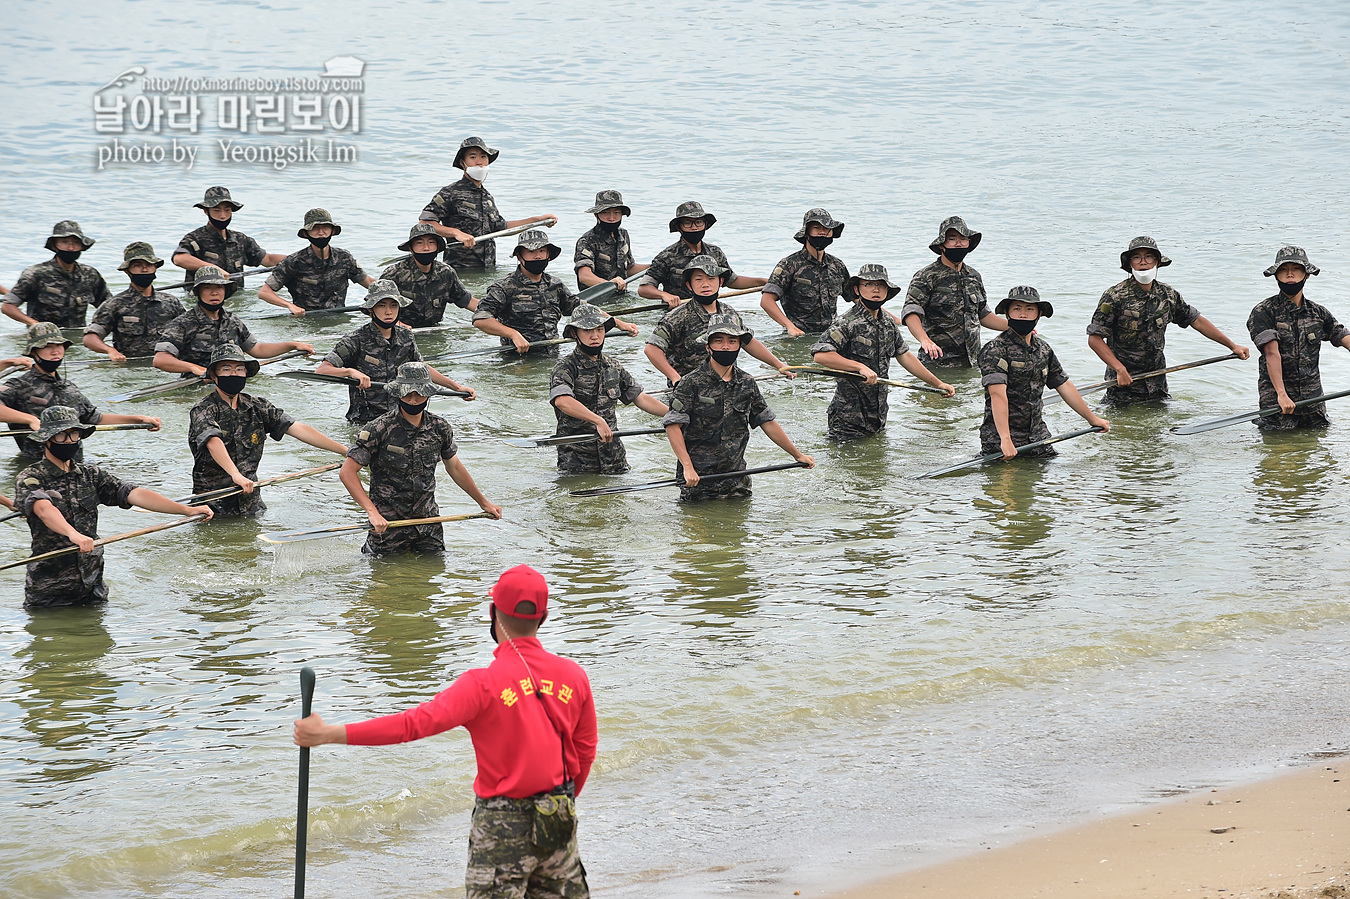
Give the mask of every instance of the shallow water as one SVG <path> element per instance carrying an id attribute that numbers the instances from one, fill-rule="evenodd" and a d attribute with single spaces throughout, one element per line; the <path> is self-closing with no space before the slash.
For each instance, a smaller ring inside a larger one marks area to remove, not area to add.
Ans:
<path id="1" fill-rule="evenodd" d="M 12 569 L 0 618 L 0 779 L 5 797 L 0 894 L 233 897 L 288 889 L 296 756 L 289 740 L 301 664 L 319 671 L 315 709 L 338 722 L 383 713 L 428 698 L 456 673 L 490 658 L 480 602 L 502 568 L 525 561 L 545 571 L 560 602 L 545 643 L 588 667 L 601 717 L 601 755 L 583 801 L 583 851 L 596 893 L 611 896 L 763 894 L 835 884 L 1188 788 L 1239 779 L 1350 746 L 1346 527 L 1347 406 L 1327 433 L 1261 437 L 1250 425 L 1179 438 L 1168 426 L 1254 407 L 1255 364 L 1230 362 L 1175 375 L 1168 405 L 1113 414 L 1113 433 L 1063 443 L 1058 457 L 916 483 L 904 476 L 975 454 L 982 399 L 973 374 L 953 374 L 958 400 L 895 392 L 886 436 L 839 447 L 822 438 L 832 384 L 802 380 L 761 385 L 787 431 L 820 466 L 758 477 L 749 502 L 680 507 L 666 490 L 578 501 L 565 492 L 602 479 L 557 476 L 549 451 L 505 448 L 499 438 L 550 432 L 546 357 L 505 364 L 477 359 L 447 371 L 480 391 L 480 402 L 436 401 L 455 426 L 465 464 L 507 518 L 448 526 L 447 558 L 369 562 L 348 537 L 272 559 L 258 533 L 361 520 L 334 476 L 272 489 L 262 518 L 185 528 L 108 548 L 109 607 L 39 616 L 21 611 L 22 575 Z M 338 241 L 374 272 L 448 174 L 457 140 L 478 132 L 503 151 L 489 184 L 506 215 L 559 214 L 554 238 L 569 254 L 596 189 L 619 187 L 635 213 L 628 225 L 643 261 L 669 241 L 665 223 L 679 201 L 696 198 L 720 218 L 713 235 L 738 271 L 762 275 L 787 252 L 803 209 L 822 204 L 849 226 L 833 250 L 852 267 L 880 260 L 900 282 L 932 258 L 925 246 L 938 220 L 957 212 L 986 235 L 972 262 L 995 297 L 1030 282 L 1057 308 L 1041 330 L 1078 384 L 1102 377 L 1082 330 L 1129 237 L 1150 232 L 1176 262 L 1163 277 L 1231 336 L 1271 286 L 1260 274 L 1282 242 L 1302 243 L 1323 270 L 1308 293 L 1346 318 L 1347 242 L 1335 225 L 1350 193 L 1343 157 L 1346 13 L 1327 7 L 1316 18 L 1246 3 L 1206 3 L 1127 14 L 1109 4 L 756 4 L 607 7 L 603 20 L 574 11 L 463 3 L 428 30 L 420 7 L 329 4 L 321 22 L 304 6 L 208 4 L 209 30 L 179 8 L 151 0 L 60 17 L 14 6 L 2 100 L 14 126 L 0 150 L 8 226 L 0 234 L 0 283 L 11 285 L 57 219 L 74 216 L 99 243 L 86 255 L 116 285 L 121 246 L 149 238 L 163 257 L 198 220 L 201 190 L 224 182 L 245 205 L 237 223 L 269 249 L 292 251 L 304 209 L 322 204 L 346 227 Z M 260 169 L 202 159 L 191 173 L 143 166 L 96 170 L 91 94 L 131 64 L 161 76 L 310 76 L 340 52 L 366 59 L 365 123 L 356 164 Z M 402 748 L 314 752 L 308 894 L 460 896 L 473 762 L 467 736 L 458 732 Z M 165 417 L 164 434 L 106 433 L 91 439 L 90 459 L 173 496 L 188 492 L 187 412 L 198 397 L 185 392 L 134 407 Z M 344 391 L 261 375 L 250 389 L 344 440 Z M 69 371 L 94 401 L 165 379 L 153 370 L 94 365 Z M 672 465 L 662 440 L 630 439 L 631 482 L 666 477 Z M 326 455 L 290 440 L 269 446 L 261 471 L 272 475 L 323 463 Z M 256 333 L 330 345 L 350 324 L 268 321 Z M 808 340 L 788 341 L 742 297 L 751 325 L 791 362 L 806 361 Z M 1176 363 L 1220 352 L 1196 333 L 1172 330 L 1168 356 Z M 425 353 L 489 344 L 464 325 L 421 341 Z M 1350 355 L 1327 349 L 1322 368 L 1328 391 L 1350 383 Z M 652 390 L 661 385 L 632 339 L 612 349 Z M 101 533 L 130 531 L 155 517 L 109 509 Z M 757 434 L 751 464 L 779 462 L 782 453 Z M 445 478 L 442 509 L 473 510 Z M 1053 431 L 1079 425 L 1062 405 L 1046 414 Z M 9 524 L 8 555 L 27 550 L 26 529 Z M 19 328 L 3 321 L 0 350 L 17 353 Z M 255 279 L 235 306 L 259 314 Z"/>

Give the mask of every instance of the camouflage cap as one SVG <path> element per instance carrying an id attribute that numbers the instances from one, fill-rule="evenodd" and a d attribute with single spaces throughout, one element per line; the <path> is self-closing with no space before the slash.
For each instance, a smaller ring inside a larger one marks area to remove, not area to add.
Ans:
<path id="1" fill-rule="evenodd" d="M 858 274 L 849 278 L 844 284 L 844 294 L 846 298 L 856 299 L 858 295 L 858 287 L 861 281 L 873 281 L 885 283 L 887 291 L 887 300 L 894 298 L 903 288 L 889 280 L 887 269 L 881 264 L 866 264 L 859 269 Z"/>
<path id="2" fill-rule="evenodd" d="M 549 252 L 549 260 L 556 259 L 561 252 L 561 248 L 551 243 L 548 234 L 542 230 L 526 230 L 519 235 L 517 245 L 512 251 L 512 255 L 518 257 L 521 250 L 535 250 L 547 248 Z"/>
<path id="3" fill-rule="evenodd" d="M 225 270 L 213 265 L 206 265 L 196 270 L 193 279 L 193 287 L 194 293 L 200 286 L 213 285 L 220 285 L 230 287 L 231 281 Z"/>
<path id="4" fill-rule="evenodd" d="M 716 217 L 709 213 L 705 212 L 701 204 L 695 201 L 683 202 L 678 206 L 674 217 L 669 221 L 669 232 L 674 233 L 680 232 L 679 223 L 681 219 L 701 219 L 705 225 L 705 229 L 710 228 L 716 223 Z"/>
<path id="5" fill-rule="evenodd" d="M 841 236 L 845 226 L 843 222 L 835 220 L 826 209 L 817 207 L 809 210 L 804 214 L 802 226 L 794 235 L 794 239 L 799 243 L 805 244 L 807 236 L 807 229 L 810 224 L 815 223 L 832 230 L 832 237 L 836 239 Z"/>
<path id="6" fill-rule="evenodd" d="M 373 310 L 378 303 L 385 299 L 395 299 L 400 307 L 405 307 L 411 303 L 412 299 L 401 294 L 401 290 L 396 282 L 386 279 L 380 279 L 373 282 L 368 289 L 368 293 L 361 304 L 361 308 L 365 310 Z"/>
<path id="7" fill-rule="evenodd" d="M 129 269 L 130 264 L 134 261 L 141 261 L 153 264 L 158 269 L 166 263 L 163 259 L 155 255 L 152 244 L 142 241 L 129 243 L 124 249 L 124 262 L 118 266 L 118 270 L 125 271 Z"/>
<path id="8" fill-rule="evenodd" d="M 1122 270 L 1128 272 L 1132 270 L 1129 261 L 1130 254 L 1139 249 L 1152 250 L 1158 257 L 1157 267 L 1161 268 L 1172 264 L 1172 260 L 1161 253 L 1155 240 L 1148 236 L 1140 236 L 1131 240 L 1127 250 L 1120 253 L 1120 261 Z"/>
<path id="9" fill-rule="evenodd" d="M 604 327 L 606 331 L 615 326 L 615 318 L 598 306 L 583 303 L 577 306 L 563 330 L 563 337 L 575 337 L 577 329 L 591 329 Z"/>
<path id="10" fill-rule="evenodd" d="M 54 405 L 42 410 L 39 428 L 33 439 L 40 443 L 45 443 L 60 434 L 70 430 L 78 430 L 82 439 L 86 438 L 96 431 L 95 425 L 87 425 L 80 420 L 77 411 L 72 407 L 61 405 Z"/>
<path id="11" fill-rule="evenodd" d="M 400 398 L 414 392 L 429 397 L 436 394 L 436 389 L 433 384 L 428 366 L 422 362 L 406 362 L 399 366 L 396 377 L 386 385 L 386 391 L 395 395 Z"/>
<path id="12" fill-rule="evenodd" d="M 197 208 L 208 210 L 222 203 L 227 203 L 236 211 L 242 208 L 243 204 L 233 201 L 229 190 L 222 186 L 215 186 L 207 189 L 201 202 L 193 205 Z"/>
<path id="13" fill-rule="evenodd" d="M 428 236 L 436 239 L 438 250 L 442 251 L 446 249 L 447 243 L 446 239 L 436 231 L 433 223 L 420 221 L 410 229 L 408 240 L 398 246 L 399 251 L 411 252 L 413 242 L 419 237 Z"/>
<path id="14" fill-rule="evenodd" d="M 594 206 L 584 211 L 593 214 L 616 208 L 621 210 L 622 215 L 631 215 L 631 209 L 623 203 L 621 192 L 614 190 L 602 190 L 596 194 Z"/>
<path id="15" fill-rule="evenodd" d="M 78 223 L 73 220 L 63 220 L 54 225 L 51 236 L 44 242 L 44 247 L 50 251 L 55 252 L 55 242 L 58 238 L 67 237 L 75 237 L 79 239 L 86 250 L 93 246 L 96 241 L 84 235 Z"/>
<path id="16" fill-rule="evenodd" d="M 942 255 L 942 248 L 946 238 L 947 230 L 955 230 L 969 240 L 968 252 L 976 249 L 982 238 L 982 233 L 971 230 L 960 216 L 952 216 L 943 220 L 938 227 L 938 235 L 929 245 L 930 249 L 938 255 Z"/>
<path id="17" fill-rule="evenodd" d="M 477 148 L 484 151 L 488 156 L 490 164 L 496 161 L 500 151 L 487 146 L 483 140 L 475 135 L 463 140 L 457 152 L 453 162 L 453 166 L 462 170 L 466 167 L 463 164 L 463 157 L 469 149 Z"/>
<path id="18" fill-rule="evenodd" d="M 682 272 L 682 280 L 687 284 L 694 271 L 702 271 L 710 276 L 722 278 L 724 282 L 730 270 L 720 266 L 713 256 L 705 254 L 700 254 L 689 260 Z"/>
<path id="19" fill-rule="evenodd" d="M 754 335 L 752 330 L 745 325 L 739 314 L 733 311 L 713 313 L 710 317 L 705 333 L 705 339 L 710 341 L 715 334 L 725 334 L 739 338 L 742 345 L 753 339 Z"/>
<path id="20" fill-rule="evenodd" d="M 1268 277 L 1275 275 L 1279 268 L 1286 263 L 1292 263 L 1302 266 L 1309 276 L 1320 274 L 1320 268 L 1311 264 L 1308 256 L 1304 249 L 1297 246 L 1289 245 L 1283 247 L 1277 252 L 1274 264 L 1264 271 L 1264 275 Z"/>
<path id="21" fill-rule="evenodd" d="M 55 344 L 60 344 L 67 348 L 71 346 L 72 342 L 64 337 L 59 327 L 55 323 L 47 321 L 38 321 L 28 327 L 26 334 L 26 347 L 25 354 L 32 356 L 35 350 Z"/>
<path id="22" fill-rule="evenodd" d="M 1053 316 L 1053 307 L 1051 303 L 1040 298 L 1037 290 L 1029 286 L 1016 286 L 1010 290 L 1008 296 L 1001 300 L 997 306 L 995 312 L 1000 315 L 1007 315 L 1011 302 L 1015 301 L 1036 304 L 1042 317 L 1048 318 Z"/>
<path id="23" fill-rule="evenodd" d="M 297 231 L 297 236 L 307 239 L 309 229 L 318 224 L 327 224 L 332 226 L 333 230 L 331 236 L 335 237 L 343 232 L 341 226 L 334 222 L 327 210 L 320 208 L 314 208 L 306 211 L 303 227 Z"/>
<path id="24" fill-rule="evenodd" d="M 229 362 L 245 363 L 248 377 L 256 375 L 260 369 L 260 362 L 256 359 L 247 355 L 236 343 L 226 341 L 216 346 L 212 351 L 208 359 L 207 368 L 208 373 L 214 373 L 214 368 L 218 363 Z"/>

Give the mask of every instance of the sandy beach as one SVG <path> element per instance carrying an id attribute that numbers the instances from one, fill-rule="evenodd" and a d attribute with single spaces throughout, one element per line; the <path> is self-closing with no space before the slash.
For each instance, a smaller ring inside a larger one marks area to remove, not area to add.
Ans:
<path id="1" fill-rule="evenodd" d="M 1246 785 L 1199 792 L 1146 808 L 914 870 L 835 895 L 855 899 L 922 896 L 931 899 L 1102 897 L 1187 897 L 1191 899 L 1300 899 L 1350 897 L 1350 776 L 1350 765 L 1336 759 Z"/>

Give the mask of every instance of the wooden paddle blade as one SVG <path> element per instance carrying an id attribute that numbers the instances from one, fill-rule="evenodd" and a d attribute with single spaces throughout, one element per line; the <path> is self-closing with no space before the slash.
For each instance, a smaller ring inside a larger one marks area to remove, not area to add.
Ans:
<path id="1" fill-rule="evenodd" d="M 966 468 L 989 462 L 997 461 L 1004 456 L 1000 451 L 975 457 L 953 465 L 929 471 L 918 475 L 910 476 L 906 479 L 913 480 L 926 479 L 954 472 Z M 1028 450 L 1035 449 L 1105 430 L 1099 426 L 1094 426 L 1087 428 L 1052 436 L 1043 440 L 1032 442 L 1016 448 L 1019 454 Z"/>

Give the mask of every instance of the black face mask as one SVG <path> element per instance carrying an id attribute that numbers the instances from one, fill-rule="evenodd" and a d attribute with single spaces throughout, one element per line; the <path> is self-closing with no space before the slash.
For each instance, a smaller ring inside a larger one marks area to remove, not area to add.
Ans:
<path id="1" fill-rule="evenodd" d="M 307 237 L 308 241 L 317 249 L 322 249 L 327 247 L 331 241 L 331 237 L 316 238 L 314 237 Z"/>
<path id="2" fill-rule="evenodd" d="M 36 363 L 45 373 L 54 373 L 62 363 L 62 360 L 35 359 Z"/>
<path id="3" fill-rule="evenodd" d="M 1024 337 L 1032 333 L 1036 327 L 1038 319 L 1027 320 L 1023 319 L 1015 319 L 1009 318 L 1009 324 L 1010 328 L 1019 335 Z"/>
<path id="4" fill-rule="evenodd" d="M 521 266 L 528 272 L 535 275 L 541 275 L 546 269 L 550 260 L 546 259 L 538 259 L 536 260 L 521 260 Z"/>
<path id="5" fill-rule="evenodd" d="M 79 454 L 81 446 L 81 441 L 77 441 L 73 443 L 64 443 L 48 442 L 47 447 L 51 454 L 59 460 L 65 462 L 73 460 L 75 456 Z"/>
<path id="6" fill-rule="evenodd" d="M 806 239 L 810 245 L 818 251 L 822 251 L 832 244 L 834 240 L 833 236 L 810 236 Z"/>
<path id="7" fill-rule="evenodd" d="M 578 347 L 586 355 L 593 357 L 600 355 L 603 350 L 603 343 L 596 346 L 592 346 L 588 345 L 583 342 L 578 341 Z"/>
<path id="8" fill-rule="evenodd" d="M 79 250 L 56 250 L 55 254 L 60 261 L 67 264 L 73 264 L 83 252 Z"/>
<path id="9" fill-rule="evenodd" d="M 216 383 L 220 390 L 226 394 L 233 396 L 240 394 L 244 389 L 247 379 L 247 375 L 218 375 L 216 378 Z"/>
<path id="10" fill-rule="evenodd" d="M 227 230 L 232 220 L 232 216 L 222 221 L 216 219 L 216 218 L 208 216 L 208 220 L 213 227 L 220 231 L 224 231 Z"/>
<path id="11" fill-rule="evenodd" d="M 954 264 L 960 264 L 970 251 L 970 247 L 951 248 L 953 247 L 944 247 L 942 251 L 945 257 Z"/>
<path id="12" fill-rule="evenodd" d="M 407 402 L 400 398 L 399 405 L 403 412 L 410 416 L 414 417 L 424 412 L 426 408 L 427 400 L 417 404 Z"/>
<path id="13" fill-rule="evenodd" d="M 706 232 L 706 229 L 689 232 L 681 232 L 681 239 L 691 247 L 698 247 L 701 243 Z"/>
<path id="14" fill-rule="evenodd" d="M 387 323 L 377 317 L 372 310 L 371 317 L 377 327 L 388 330 L 393 328 L 398 322 L 401 317 L 401 308 L 393 320 Z"/>
<path id="15" fill-rule="evenodd" d="M 414 252 L 411 254 L 416 262 L 421 265 L 429 265 L 434 262 L 439 254 L 439 251 L 432 251 L 430 252 Z"/>
<path id="16" fill-rule="evenodd" d="M 861 304 L 867 309 L 871 311 L 875 311 L 880 310 L 887 301 L 886 299 L 876 300 L 860 299 Z"/>
<path id="17" fill-rule="evenodd" d="M 1283 282 L 1277 282 L 1280 292 L 1286 296 L 1291 297 L 1298 294 L 1304 287 L 1306 282 L 1306 279 L 1296 282 L 1289 283 Z"/>
<path id="18" fill-rule="evenodd" d="M 223 310 L 224 302 L 218 303 L 207 303 L 199 297 L 197 301 L 198 306 L 209 312 L 217 311 L 216 312 Z"/>
<path id="19" fill-rule="evenodd" d="M 601 220 L 597 220 L 599 229 L 610 234 L 614 234 L 618 232 L 622 224 L 621 220 L 614 222 L 608 222 Z"/>
<path id="20" fill-rule="evenodd" d="M 739 353 L 739 349 L 732 350 L 709 350 L 713 360 L 719 364 L 725 366 L 729 366 L 734 365 Z"/>
<path id="21" fill-rule="evenodd" d="M 489 630 L 494 642 L 499 644 L 500 641 L 496 631 L 496 616 L 495 605 L 489 605 Z"/>
<path id="22" fill-rule="evenodd" d="M 155 280 L 157 276 L 156 272 L 136 274 L 129 274 L 130 281 L 137 287 L 142 288 L 149 287 Z"/>

